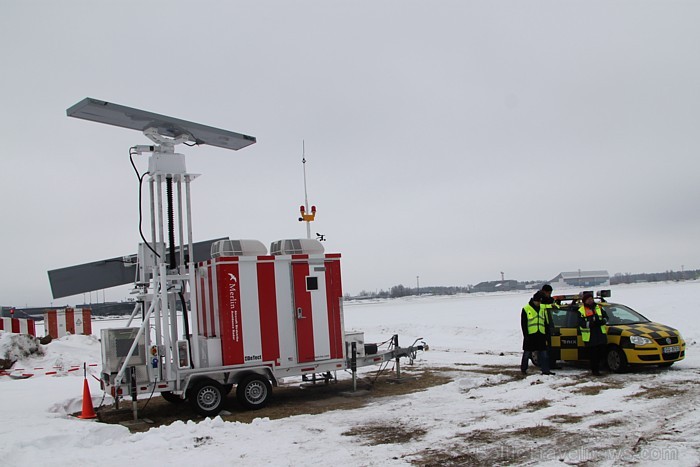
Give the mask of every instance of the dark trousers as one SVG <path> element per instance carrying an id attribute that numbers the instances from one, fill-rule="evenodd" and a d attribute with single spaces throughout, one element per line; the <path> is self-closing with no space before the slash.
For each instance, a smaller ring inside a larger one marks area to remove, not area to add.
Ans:
<path id="1" fill-rule="evenodd" d="M 603 358 L 605 354 L 605 345 L 597 345 L 588 347 L 590 362 L 590 368 L 593 373 L 599 373 L 600 367 L 600 363 Z"/>
<path id="2" fill-rule="evenodd" d="M 548 352 L 549 351 L 545 350 L 531 351 L 525 350 L 522 357 L 521 362 L 521 371 L 527 371 L 528 367 L 528 360 L 532 357 L 533 352 L 537 352 L 538 364 L 543 374 L 544 373 L 550 373 L 550 368 Z"/>

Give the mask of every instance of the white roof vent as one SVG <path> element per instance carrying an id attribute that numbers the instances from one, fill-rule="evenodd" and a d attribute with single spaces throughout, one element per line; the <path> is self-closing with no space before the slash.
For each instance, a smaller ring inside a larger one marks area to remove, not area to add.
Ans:
<path id="1" fill-rule="evenodd" d="M 314 255 L 323 254 L 325 250 L 320 241 L 313 239 L 286 239 L 273 242 L 270 248 L 270 255 L 288 255 L 305 254 Z"/>
<path id="2" fill-rule="evenodd" d="M 267 255 L 267 250 L 263 243 L 257 240 L 242 239 L 240 240 L 220 240 L 211 244 L 211 257 L 214 258 L 229 256 L 263 256 Z"/>

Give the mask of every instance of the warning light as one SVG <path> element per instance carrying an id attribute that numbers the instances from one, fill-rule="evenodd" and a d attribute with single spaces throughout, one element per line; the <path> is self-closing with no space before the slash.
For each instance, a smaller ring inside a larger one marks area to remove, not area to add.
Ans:
<path id="1" fill-rule="evenodd" d="M 300 206 L 301 217 L 298 219 L 301 223 L 302 221 L 311 222 L 315 220 L 316 209 L 316 205 L 311 207 L 311 212 L 309 213 L 306 212 L 306 208 L 304 206 Z"/>

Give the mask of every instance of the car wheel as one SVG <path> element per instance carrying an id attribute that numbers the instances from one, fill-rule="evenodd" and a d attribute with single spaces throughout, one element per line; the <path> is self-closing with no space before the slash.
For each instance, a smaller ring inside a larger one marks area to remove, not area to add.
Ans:
<path id="1" fill-rule="evenodd" d="M 192 388 L 188 392 L 188 399 L 194 410 L 199 414 L 203 416 L 215 416 L 221 411 L 225 397 L 224 389 L 220 383 L 208 378 L 197 380 Z"/>
<path id="2" fill-rule="evenodd" d="M 167 401 L 174 404 L 178 404 L 184 402 L 184 399 L 177 395 L 169 391 L 163 391 L 162 393 L 161 391 L 161 396 Z"/>
<path id="3" fill-rule="evenodd" d="M 616 373 L 621 373 L 627 370 L 628 366 L 627 360 L 623 350 L 618 347 L 613 347 L 608 350 L 607 356 L 607 365 L 610 370 Z"/>
<path id="4" fill-rule="evenodd" d="M 253 374 L 246 377 L 238 384 L 236 392 L 237 398 L 241 405 L 248 409 L 259 409 L 264 407 L 267 403 L 270 397 L 272 389 L 270 382 L 266 377 L 257 374 Z"/>

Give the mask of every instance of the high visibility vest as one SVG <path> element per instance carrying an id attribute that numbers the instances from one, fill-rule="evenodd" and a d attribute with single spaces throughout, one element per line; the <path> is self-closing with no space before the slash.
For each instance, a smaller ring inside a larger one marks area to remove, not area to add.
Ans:
<path id="1" fill-rule="evenodd" d="M 546 310 L 541 304 L 539 310 L 536 310 L 528 303 L 524 308 L 527 318 L 527 324 L 528 334 L 532 334 L 539 333 L 545 334 L 545 324 L 547 320 L 546 314 Z"/>
<path id="2" fill-rule="evenodd" d="M 590 339 L 590 329 L 586 327 L 587 328 L 580 327 L 583 342 L 588 342 Z M 592 315 L 587 315 L 586 307 L 582 305 L 579 309 L 580 315 L 584 318 Z M 597 304 L 593 311 L 598 317 L 602 319 L 602 312 L 599 306 Z M 607 334 L 607 327 L 604 325 L 600 327 L 603 334 Z"/>

